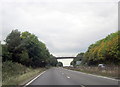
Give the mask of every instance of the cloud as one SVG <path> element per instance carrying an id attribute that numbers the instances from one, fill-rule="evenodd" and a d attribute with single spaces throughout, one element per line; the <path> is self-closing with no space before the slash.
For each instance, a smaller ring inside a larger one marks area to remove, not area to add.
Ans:
<path id="1" fill-rule="evenodd" d="M 36 0 L 9 0 L 5 0 L 2 4 L 2 40 L 10 33 L 12 29 L 18 29 L 21 31 L 28 31 L 38 36 L 39 40 L 44 41 L 42 42 L 46 43 L 47 47 L 53 55 L 58 56 L 74 56 L 78 53 L 81 52 L 85 52 L 90 44 L 94 43 L 94 42 L 103 38 L 109 34 L 113 32 L 117 31 L 118 27 L 118 22 L 117 24 L 118 19 L 117 4 L 117 0 L 103 0 L 100 1 L 96 0 L 91 0 L 91 2 L 87 0 Z"/>

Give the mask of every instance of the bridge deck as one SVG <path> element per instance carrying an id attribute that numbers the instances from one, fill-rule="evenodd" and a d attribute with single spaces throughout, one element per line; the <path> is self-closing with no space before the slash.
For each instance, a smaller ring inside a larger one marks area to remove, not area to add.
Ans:
<path id="1" fill-rule="evenodd" d="M 73 59 L 78 57 L 56 57 L 56 59 Z"/>

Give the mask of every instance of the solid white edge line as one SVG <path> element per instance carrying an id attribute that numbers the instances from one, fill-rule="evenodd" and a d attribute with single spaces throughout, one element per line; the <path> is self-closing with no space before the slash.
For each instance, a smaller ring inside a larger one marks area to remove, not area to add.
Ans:
<path id="1" fill-rule="evenodd" d="M 107 77 L 97 75 L 86 73 L 78 71 L 76 71 L 67 69 L 65 70 L 71 71 L 78 72 L 82 74 L 91 75 L 91 76 L 103 78 L 111 80 L 120 81 L 120 80 Z"/>
<path id="2" fill-rule="evenodd" d="M 47 71 L 44 71 L 41 73 L 33 79 L 31 80 L 26 84 L 25 85 L 24 87 L 28 86 L 30 84 L 43 74 Z"/>

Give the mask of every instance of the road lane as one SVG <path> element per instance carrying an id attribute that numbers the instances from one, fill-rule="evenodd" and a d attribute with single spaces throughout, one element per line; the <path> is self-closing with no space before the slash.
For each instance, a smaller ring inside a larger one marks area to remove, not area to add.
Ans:
<path id="1" fill-rule="evenodd" d="M 52 68 L 48 70 L 46 72 L 40 76 L 34 81 L 29 85 L 118 85 L 118 81 L 116 80 L 114 80 L 103 78 L 90 75 L 81 73 L 81 72 L 69 70 L 62 68 Z"/>
<path id="2" fill-rule="evenodd" d="M 71 80 L 66 77 L 68 76 L 62 75 L 62 74 L 57 68 L 53 68 L 48 70 L 38 78 L 36 80 L 29 85 L 77 85 L 71 81 Z"/>
<path id="3" fill-rule="evenodd" d="M 69 75 L 72 79 L 72 80 L 76 82 L 76 84 L 80 84 L 79 83 L 86 85 L 118 85 L 118 81 L 116 80 L 108 79 L 104 78 L 97 76 L 99 77 L 91 75 L 82 73 L 80 72 L 71 70 L 60 68 L 60 71 L 64 73 L 65 75 Z"/>

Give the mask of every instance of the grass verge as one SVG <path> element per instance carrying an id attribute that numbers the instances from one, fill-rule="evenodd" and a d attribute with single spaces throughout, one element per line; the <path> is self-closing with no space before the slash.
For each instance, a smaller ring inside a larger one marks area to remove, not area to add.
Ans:
<path id="1" fill-rule="evenodd" d="M 116 66 L 107 67 L 104 69 L 103 69 L 96 67 L 90 67 L 80 66 L 78 67 L 63 67 L 67 69 L 68 69 L 82 72 L 91 74 L 103 76 L 112 78 L 119 79 L 120 77 L 119 78 L 120 74 L 118 70 L 119 68 Z"/>
<path id="2" fill-rule="evenodd" d="M 2 81 L 2 85 L 18 85 L 22 84 L 27 80 L 33 77 L 46 70 L 46 68 L 36 68 L 38 69 L 29 68 L 20 64 L 16 63 L 15 63 L 8 61 L 9 62 L 5 62 L 3 63 L 2 72 L 2 79 L 3 77 Z"/>

